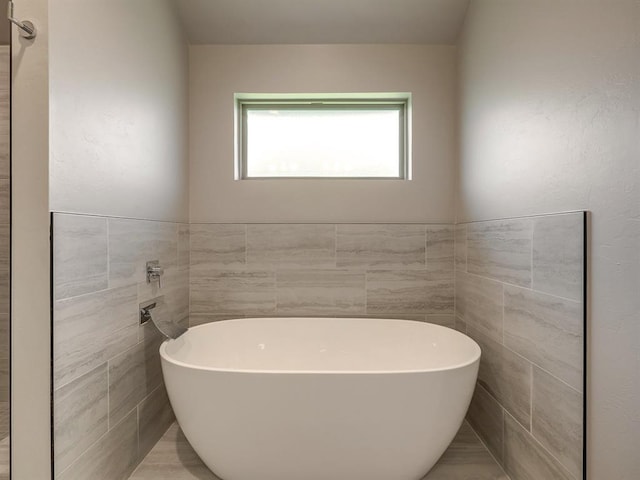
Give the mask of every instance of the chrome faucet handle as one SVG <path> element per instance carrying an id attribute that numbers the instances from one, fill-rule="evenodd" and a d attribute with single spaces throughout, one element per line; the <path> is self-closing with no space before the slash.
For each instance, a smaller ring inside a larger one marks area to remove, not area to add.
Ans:
<path id="1" fill-rule="evenodd" d="M 161 282 L 161 277 L 164 273 L 164 268 L 160 266 L 158 259 L 153 261 L 148 261 L 146 264 L 146 275 L 147 283 L 151 283 L 153 281 L 158 281 L 158 287 L 162 289 Z"/>

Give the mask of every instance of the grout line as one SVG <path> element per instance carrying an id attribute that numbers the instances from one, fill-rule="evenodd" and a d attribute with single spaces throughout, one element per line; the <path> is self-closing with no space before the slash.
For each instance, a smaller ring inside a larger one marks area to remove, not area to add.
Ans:
<path id="1" fill-rule="evenodd" d="M 338 268 L 337 264 L 338 262 L 337 254 L 338 248 L 338 225 L 334 223 L 334 264 L 335 268 Z"/>
<path id="2" fill-rule="evenodd" d="M 81 378 L 90 374 L 104 365 L 107 364 L 107 369 L 108 367 L 108 360 L 107 360 L 103 362 L 94 367 L 89 370 L 88 371 L 76 376 L 69 380 L 66 380 L 64 384 L 58 385 L 56 384 L 54 391 L 55 392 L 59 391 L 60 389 L 64 388 L 74 382 Z"/>
<path id="3" fill-rule="evenodd" d="M 191 327 L 191 288 L 192 290 L 191 277 L 192 270 L 191 265 L 191 254 L 192 250 L 191 239 L 191 232 L 190 225 L 187 225 L 187 239 L 188 251 L 187 274 L 187 312 L 188 316 L 187 323 L 187 328 Z"/>
<path id="4" fill-rule="evenodd" d="M 136 460 L 138 464 L 141 462 L 140 455 L 140 411 L 139 407 L 140 403 L 138 403 L 135 408 L 136 410 L 136 435 L 137 443 Z"/>
<path id="5" fill-rule="evenodd" d="M 109 429 L 95 441 L 79 454 L 76 457 L 67 467 L 56 475 L 62 477 L 66 471 L 70 470 L 74 465 L 78 463 L 81 459 L 89 450 L 95 446 L 108 435 L 110 431 L 121 425 L 137 407 L 137 405 L 129 411 L 114 425 L 112 429 Z"/>
<path id="6" fill-rule="evenodd" d="M 468 227 L 465 223 L 464 228 L 464 273 L 469 273 L 468 270 L 468 248 L 469 244 L 468 239 Z"/>
<path id="7" fill-rule="evenodd" d="M 110 403 L 110 360 L 107 360 L 106 364 L 107 364 L 106 368 L 107 378 L 107 432 L 112 429 L 111 428 L 111 424 Z"/>
<path id="8" fill-rule="evenodd" d="M 569 210 L 565 211 L 549 213 L 531 214 L 527 215 L 506 217 L 500 217 L 480 220 L 476 220 L 463 222 L 456 222 L 455 225 L 463 225 L 492 222 L 510 220 L 531 219 L 533 218 L 550 217 L 573 214 L 582 214 L 587 210 Z"/>
<path id="9" fill-rule="evenodd" d="M 146 218 L 123 216 L 104 215 L 98 214 L 76 212 L 72 212 L 57 210 L 50 211 L 51 214 L 60 215 L 74 216 L 87 217 L 99 218 L 116 219 L 126 220 L 143 221 L 161 223 L 169 224 L 182 223 L 181 221 L 177 220 L 162 220 Z"/>
<path id="10" fill-rule="evenodd" d="M 532 362 L 530 365 L 530 409 L 529 430 L 533 436 L 533 413 L 534 407 L 533 409 L 534 401 L 534 367 Z"/>
<path id="11" fill-rule="evenodd" d="M 503 284 L 505 286 L 521 289 L 547 296 L 580 304 L 584 304 L 582 301 L 573 299 L 566 297 L 561 296 L 524 286 L 511 283 L 491 277 L 470 272 L 466 272 L 468 275 L 480 278 L 494 282 Z"/>
<path id="12" fill-rule="evenodd" d="M 476 438 L 482 445 L 486 451 L 498 466 L 502 469 L 504 474 L 506 475 L 508 480 L 511 480 L 506 471 L 504 466 L 502 462 L 498 461 L 498 460 L 493 453 L 488 447 L 482 437 L 475 429 L 471 423 L 465 417 L 465 421 L 472 431 Z M 502 448 L 504 451 L 504 437 L 503 435 Z M 504 420 L 503 423 L 503 430 L 504 428 Z M 503 460 L 504 458 L 504 452 L 503 454 Z"/>
<path id="13" fill-rule="evenodd" d="M 515 351 L 506 345 L 501 345 L 508 351 L 526 361 L 537 368 L 553 378 L 557 380 L 580 395 L 584 395 L 584 392 L 579 390 L 560 378 L 555 374 L 551 373 L 551 372 L 534 361 L 519 353 Z"/>
<path id="14" fill-rule="evenodd" d="M 506 285 L 502 284 L 502 334 L 502 342 L 501 342 L 504 347 L 505 344 L 505 286 Z"/>
<path id="15" fill-rule="evenodd" d="M 136 283 L 129 283 L 121 285 L 115 286 L 109 286 L 106 288 L 89 292 L 84 293 L 77 295 L 66 297 L 58 298 L 54 299 L 54 304 L 59 302 L 64 301 L 86 297 L 90 295 L 112 291 L 119 289 L 129 288 L 134 287 L 138 287 L 139 284 L 136 280 Z"/>
<path id="16" fill-rule="evenodd" d="M 247 252 L 248 250 L 248 224 L 244 224 L 244 263 L 243 268 L 246 269 L 248 268 L 248 262 L 247 264 L 248 256 Z"/>
<path id="17" fill-rule="evenodd" d="M 540 449 L 552 459 L 556 462 L 562 471 L 567 474 L 568 478 L 575 479 L 574 475 L 570 472 L 568 468 L 552 453 L 530 432 L 526 430 L 527 429 L 507 411 L 505 409 L 505 414 L 507 414 L 518 426 L 524 430 L 526 435 L 528 435 L 531 439 Z"/>
<path id="18" fill-rule="evenodd" d="M 429 232 L 427 227 L 426 224 L 423 227 L 423 240 L 425 248 L 424 261 L 424 269 L 428 271 L 429 265 L 428 266 L 429 259 Z M 455 258 L 454 261 L 455 263 Z"/>
<path id="19" fill-rule="evenodd" d="M 502 443 L 501 447 L 502 451 L 502 457 L 503 463 L 507 464 L 506 463 L 505 461 L 506 449 L 506 420 L 505 416 L 507 413 L 505 409 L 501 404 L 501 414 L 502 420 L 501 424 L 502 432 Z"/>
<path id="20" fill-rule="evenodd" d="M 109 218 L 106 219 L 107 253 L 107 287 L 111 289 L 111 282 L 110 261 L 110 253 L 111 255 L 110 248 L 110 223 Z"/>
<path id="21" fill-rule="evenodd" d="M 535 221 L 531 221 L 531 231 L 530 252 L 530 289 L 533 290 L 533 276 L 534 272 L 533 265 L 533 253 L 534 237 Z"/>

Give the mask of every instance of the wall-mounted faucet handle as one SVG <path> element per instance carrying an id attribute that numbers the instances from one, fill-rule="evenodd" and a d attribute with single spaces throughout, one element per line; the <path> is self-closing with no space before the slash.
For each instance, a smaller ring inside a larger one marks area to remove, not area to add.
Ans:
<path id="1" fill-rule="evenodd" d="M 158 287 L 162 289 L 161 282 L 161 277 L 164 273 L 164 268 L 160 266 L 158 259 L 153 261 L 148 261 L 146 264 L 146 275 L 147 283 L 151 283 L 153 281 L 158 281 Z"/>

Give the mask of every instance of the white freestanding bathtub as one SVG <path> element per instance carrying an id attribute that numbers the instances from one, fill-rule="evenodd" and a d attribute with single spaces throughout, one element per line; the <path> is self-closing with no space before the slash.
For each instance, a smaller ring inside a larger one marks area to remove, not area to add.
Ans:
<path id="1" fill-rule="evenodd" d="M 414 321 L 370 319 L 292 318 L 261 318 L 220 321 L 195 327 L 176 340 L 165 341 L 160 350 L 166 387 L 179 424 L 190 443 L 207 466 L 223 480 L 418 480 L 428 472 L 448 446 L 462 423 L 474 389 L 481 350 L 474 341 L 461 333 L 441 326 Z"/>

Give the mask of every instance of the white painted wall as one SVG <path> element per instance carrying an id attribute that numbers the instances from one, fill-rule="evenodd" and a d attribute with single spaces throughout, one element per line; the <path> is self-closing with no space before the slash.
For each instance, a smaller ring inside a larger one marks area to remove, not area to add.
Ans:
<path id="1" fill-rule="evenodd" d="M 640 3 L 632 0 L 599 1 L 517 0 L 474 0 L 468 13 L 461 47 L 461 156 L 459 170 L 458 221 L 467 221 L 580 209 L 591 210 L 589 356 L 588 465 L 589 479 L 628 480 L 640 478 L 640 267 Z"/>
<path id="2" fill-rule="evenodd" d="M 11 319 L 12 323 L 11 406 L 12 479 L 50 479 L 51 466 L 50 407 L 50 369 L 51 353 L 49 208 L 48 203 L 49 171 L 49 134 L 48 31 L 47 24 L 49 0 L 16 1 L 15 15 L 19 18 L 32 20 L 39 30 L 36 41 L 26 41 L 20 38 L 15 27 L 12 33 L 12 116 L 11 120 L 12 150 L 12 247 L 11 258 L 12 292 Z"/>
<path id="3" fill-rule="evenodd" d="M 193 222 L 452 222 L 454 217 L 453 205 L 455 144 L 455 48 L 443 46 L 389 45 L 274 45 L 244 46 L 190 46 L 190 215 Z M 409 92 L 413 93 L 413 180 L 266 180 L 234 181 L 234 92 L 254 93 Z"/>
<path id="4" fill-rule="evenodd" d="M 50 53 L 51 131 L 51 210 L 173 221 L 186 221 L 188 217 L 187 100 L 188 55 L 186 41 L 170 0 L 54 0 L 50 15 L 51 40 Z"/>

